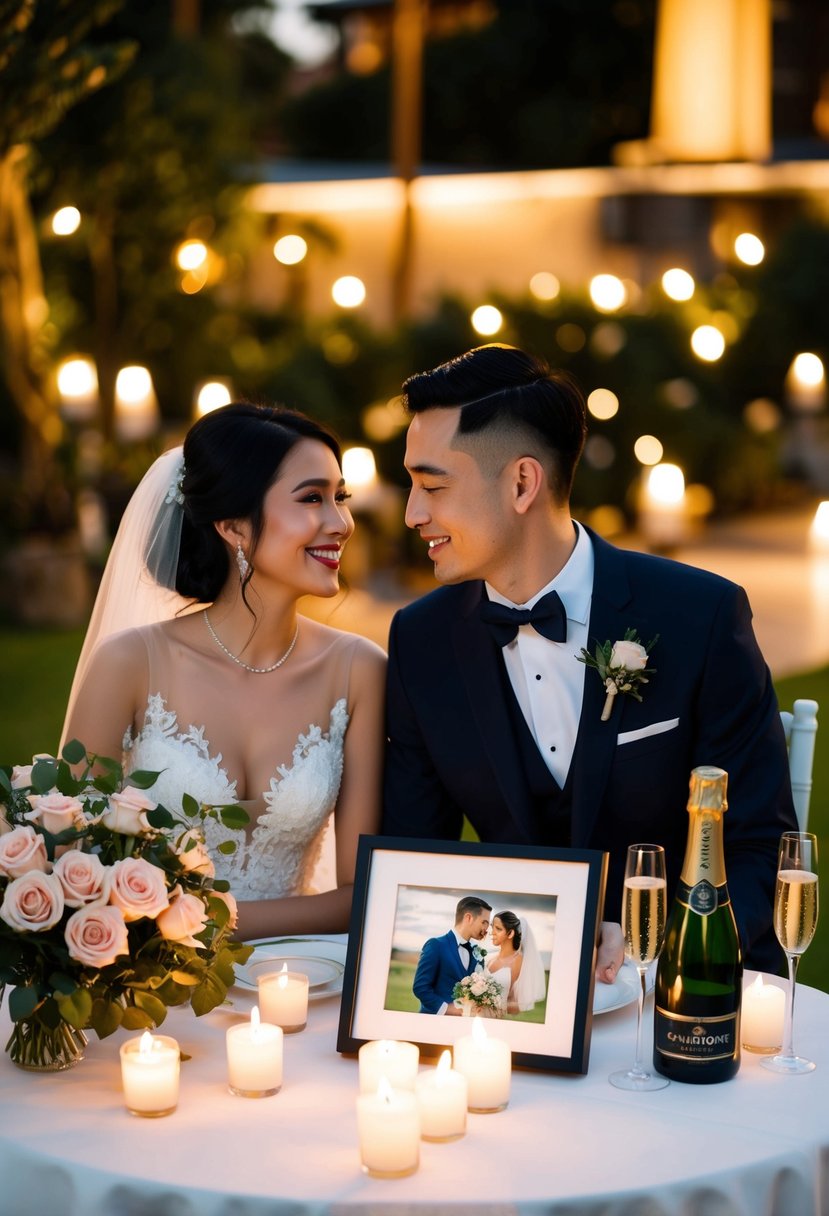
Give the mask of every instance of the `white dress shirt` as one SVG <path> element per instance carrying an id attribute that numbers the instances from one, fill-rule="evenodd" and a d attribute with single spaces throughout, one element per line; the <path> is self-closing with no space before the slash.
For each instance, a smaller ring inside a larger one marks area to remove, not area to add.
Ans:
<path id="1" fill-rule="evenodd" d="M 453 928 L 454 935 L 458 944 L 458 952 L 460 960 L 465 971 L 474 957 L 469 950 L 467 950 L 463 944 L 466 940 Z M 437 1011 L 438 1016 L 444 1014 L 448 1007 L 448 1003 L 443 1003 Z M 470 945 L 474 947 L 472 942 L 469 942 Z"/>
<path id="2" fill-rule="evenodd" d="M 582 706 L 585 665 L 577 661 L 583 647 L 588 647 L 588 626 L 593 587 L 594 563 L 592 545 L 587 532 L 574 521 L 577 539 L 573 552 L 561 571 L 524 604 L 514 604 L 485 583 L 489 600 L 514 608 L 530 609 L 548 592 L 555 590 L 563 603 L 567 618 L 567 637 L 564 643 L 553 642 L 541 635 L 529 624 L 519 627 L 516 638 L 502 649 L 507 672 L 521 710 L 547 766 L 561 788 L 565 784 L 575 746 Z"/>

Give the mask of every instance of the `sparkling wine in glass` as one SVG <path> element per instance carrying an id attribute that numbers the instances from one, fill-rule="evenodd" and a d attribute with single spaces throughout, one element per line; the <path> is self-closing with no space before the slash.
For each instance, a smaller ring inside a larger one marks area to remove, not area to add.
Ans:
<path id="1" fill-rule="evenodd" d="M 642 1025 L 647 969 L 658 957 L 663 945 L 666 921 L 666 877 L 664 848 L 650 844 L 635 844 L 628 847 L 625 873 L 622 924 L 625 941 L 625 955 L 636 966 L 639 977 L 639 986 L 635 1059 L 632 1068 L 611 1073 L 609 1080 L 615 1087 L 631 1091 L 649 1091 L 664 1088 L 670 1083 L 668 1079 L 647 1070 L 642 1061 Z"/>
<path id="2" fill-rule="evenodd" d="M 800 958 L 812 940 L 817 925 L 818 907 L 817 838 L 812 833 L 785 832 L 780 840 L 774 909 L 774 930 L 787 957 L 789 978 L 784 1029 L 784 1041 L 780 1054 L 762 1059 L 762 1066 L 779 1073 L 794 1075 L 810 1072 L 815 1068 L 815 1063 L 796 1054 L 793 1045 L 793 1021 L 796 973 Z"/>

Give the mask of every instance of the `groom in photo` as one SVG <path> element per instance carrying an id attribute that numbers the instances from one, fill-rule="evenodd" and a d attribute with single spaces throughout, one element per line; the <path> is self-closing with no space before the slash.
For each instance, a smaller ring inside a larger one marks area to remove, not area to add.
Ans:
<path id="1" fill-rule="evenodd" d="M 466 815 L 482 841 L 598 849 L 610 856 L 597 977 L 612 983 L 622 957 L 620 921 L 626 846 L 644 839 L 666 848 L 670 896 L 676 886 L 686 845 L 688 780 L 692 768 L 706 763 L 728 770 L 730 806 L 724 817 L 727 879 L 747 966 L 774 971 L 782 958 L 771 928 L 778 837 L 795 825 L 783 731 L 771 679 L 753 633 L 744 589 L 720 577 L 661 557 L 620 550 L 571 518 L 570 492 L 587 431 L 583 394 L 568 376 L 516 348 L 491 344 L 407 380 L 404 399 L 411 416 L 405 461 L 412 483 L 405 520 L 427 546 L 439 588 L 395 614 L 389 648 L 384 834 L 457 840 Z M 608 642 L 628 674 L 611 698 L 600 672 L 578 660 Z"/>
<path id="2" fill-rule="evenodd" d="M 453 990 L 456 983 L 474 971 L 480 962 L 473 944 L 482 940 L 488 932 L 491 906 L 478 896 L 464 896 L 457 905 L 454 928 L 442 936 L 428 939 L 422 948 L 413 983 L 414 994 L 420 1000 L 420 1013 L 459 1015 L 460 1011 L 453 1005 Z"/>

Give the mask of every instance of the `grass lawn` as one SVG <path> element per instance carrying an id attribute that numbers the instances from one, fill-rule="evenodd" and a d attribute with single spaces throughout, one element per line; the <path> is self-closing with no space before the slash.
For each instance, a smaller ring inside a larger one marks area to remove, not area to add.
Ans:
<path id="1" fill-rule="evenodd" d="M 416 967 L 416 963 L 397 960 L 391 962 L 384 1008 L 409 1012 L 419 1012 L 420 1004 L 412 990 Z M 509 1015 L 509 1020 L 539 1023 L 543 1023 L 545 1014 L 545 1003 L 540 1000 L 533 1009 L 523 1013 Z"/>
<path id="2" fill-rule="evenodd" d="M 0 710 L 0 764 L 26 763 L 34 752 L 53 752 L 58 744 L 64 710 L 83 633 L 27 631 L 0 627 L 0 669 L 3 685 L 2 706 Z M 814 698 L 819 704 L 818 721 L 823 723 L 819 731 L 815 757 L 809 827 L 818 837 L 824 877 L 829 856 L 829 746 L 820 740 L 829 729 L 829 666 L 818 670 L 775 681 L 781 708 L 790 709 L 795 698 Z M 819 921 L 814 941 L 804 956 L 797 975 L 802 982 L 829 992 L 829 914 Z"/>

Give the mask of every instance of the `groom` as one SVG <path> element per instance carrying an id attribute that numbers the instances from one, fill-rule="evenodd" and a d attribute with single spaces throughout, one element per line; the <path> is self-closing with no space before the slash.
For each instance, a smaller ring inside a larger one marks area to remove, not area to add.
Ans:
<path id="1" fill-rule="evenodd" d="M 570 517 L 570 491 L 586 433 L 584 398 L 572 379 L 516 348 L 492 345 L 476 349 L 405 382 L 405 401 L 411 416 L 405 462 L 412 481 L 405 519 L 427 545 L 439 588 L 396 614 L 390 634 L 387 726 L 388 742 L 383 832 L 392 835 L 457 840 L 465 814 L 483 841 L 599 849 L 609 853 L 605 917 L 620 920 L 626 846 L 643 839 L 666 847 L 670 896 L 679 876 L 686 841 L 688 780 L 692 767 L 708 763 L 728 770 L 730 807 L 724 817 L 728 886 L 748 964 L 774 971 L 781 957 L 770 927 L 779 834 L 795 827 L 783 733 L 771 680 L 751 628 L 751 612 L 743 589 L 719 577 L 667 559 L 619 550 Z M 627 670 L 648 665 L 647 682 L 634 686 L 641 699 L 619 690 L 604 721 L 606 689 L 600 674 L 577 660 L 583 648 L 627 639 Z M 618 944 L 611 964 L 600 949 L 597 976 L 610 982 L 622 957 Z M 645 662 L 643 648 L 657 638 Z"/>
<path id="2" fill-rule="evenodd" d="M 458 1015 L 459 1011 L 453 1004 L 453 989 L 455 984 L 476 969 L 480 960 L 472 943 L 482 940 L 488 931 L 491 906 L 480 897 L 464 896 L 457 905 L 454 928 L 443 936 L 429 939 L 424 944 L 418 963 L 413 984 L 414 995 L 420 1000 L 420 1013 Z"/>

